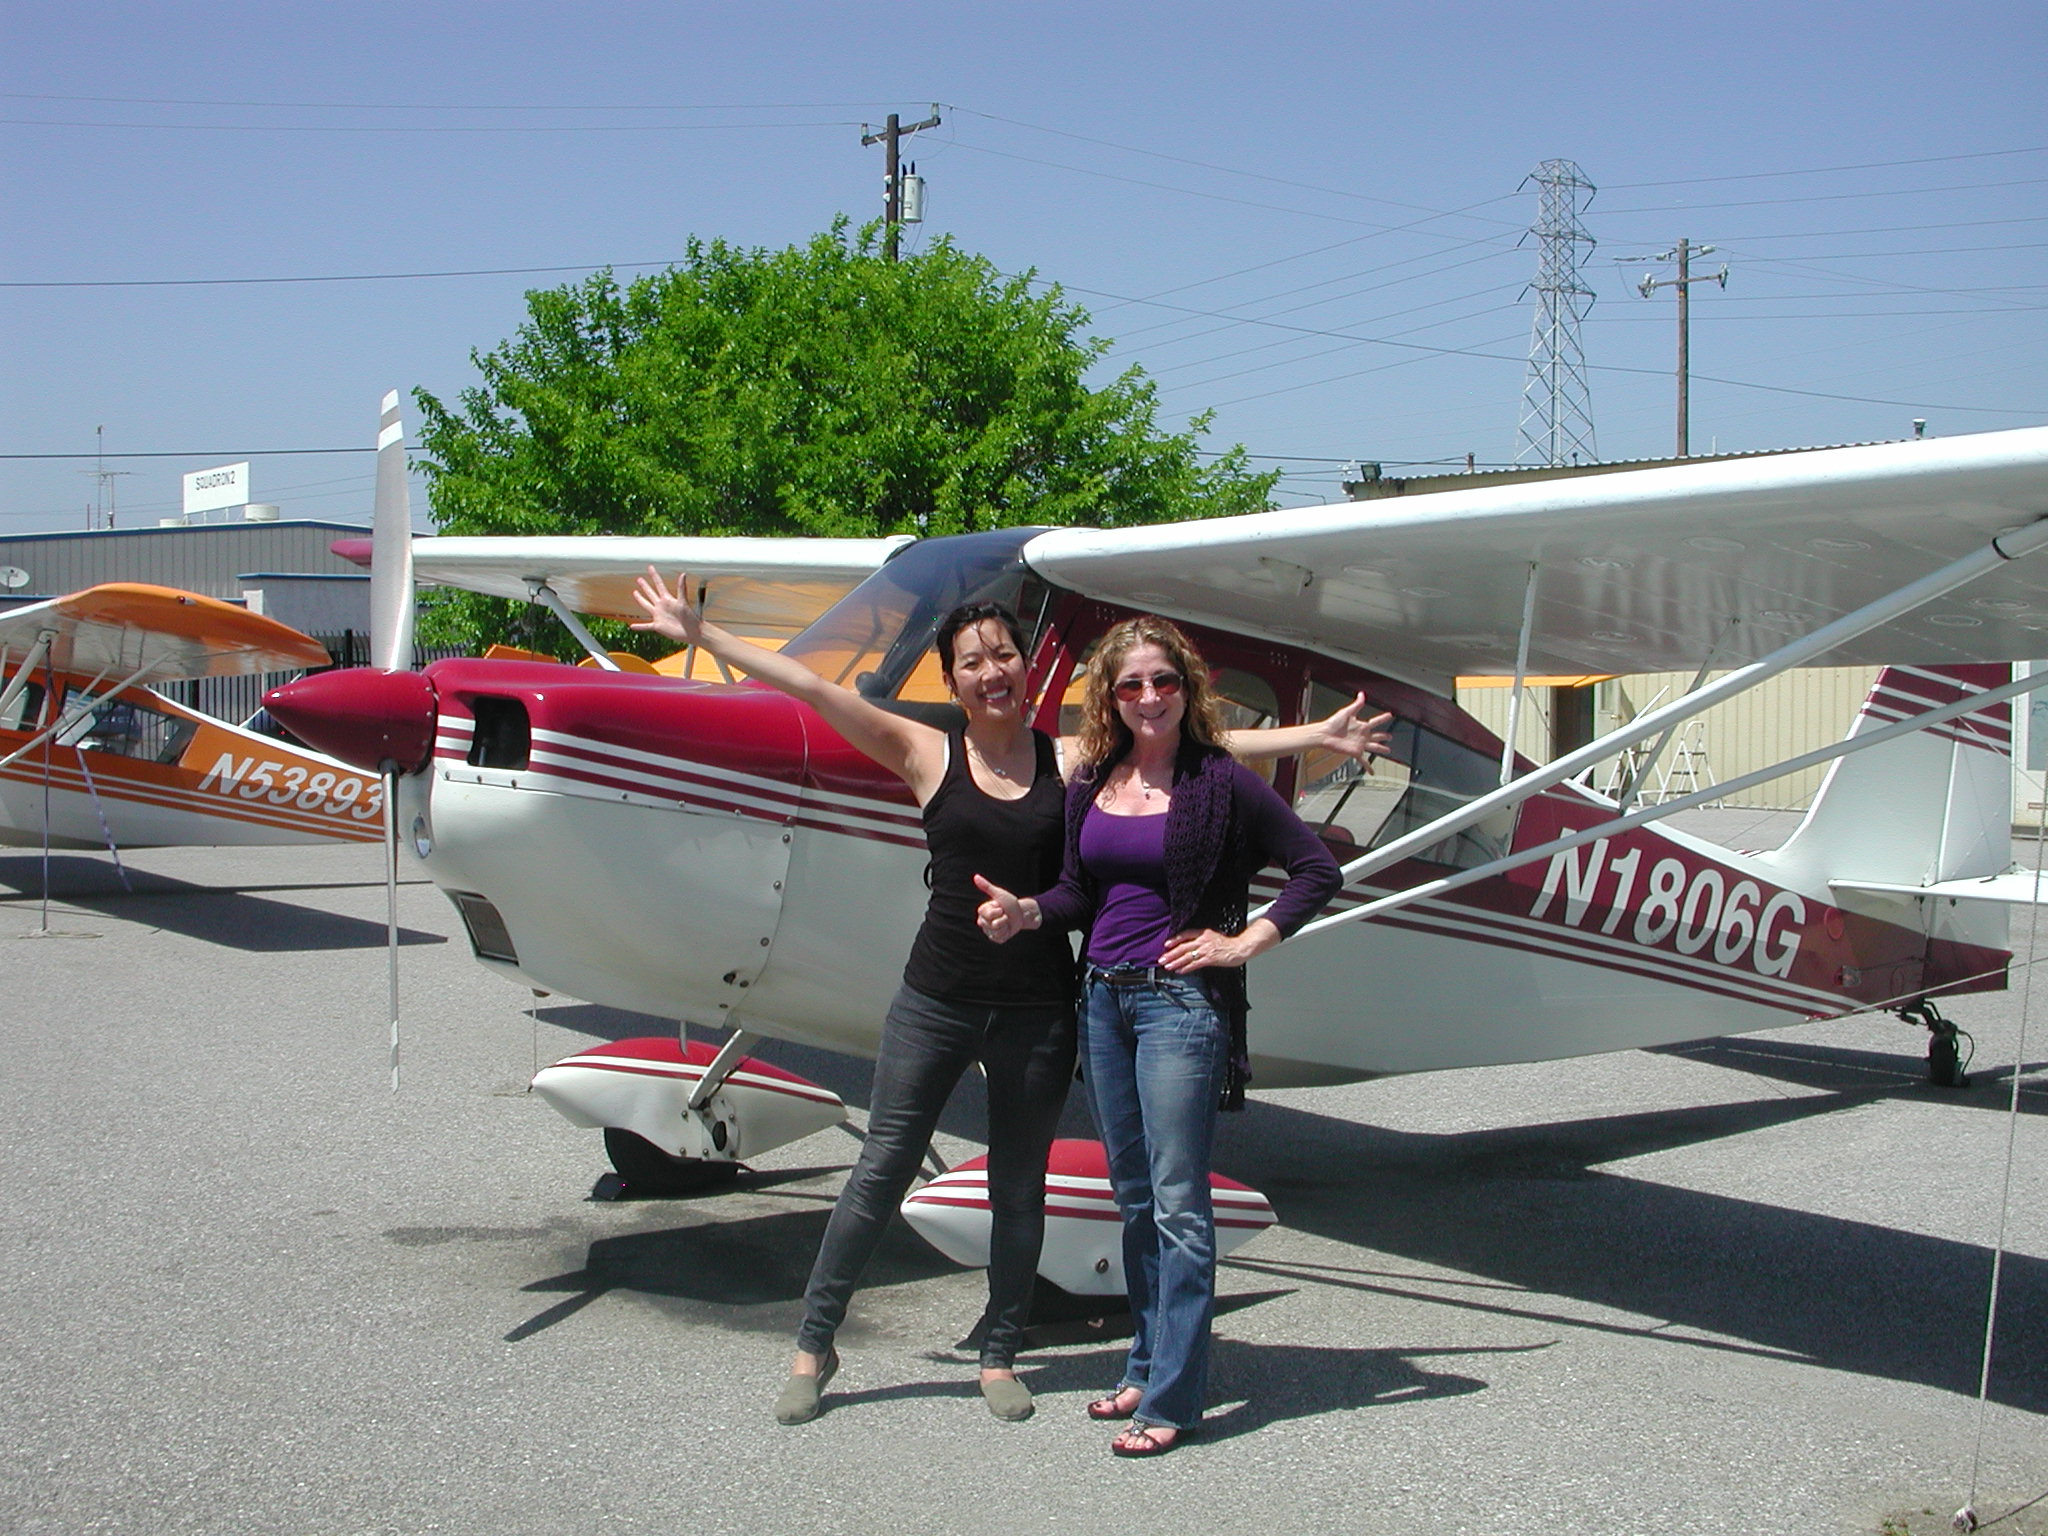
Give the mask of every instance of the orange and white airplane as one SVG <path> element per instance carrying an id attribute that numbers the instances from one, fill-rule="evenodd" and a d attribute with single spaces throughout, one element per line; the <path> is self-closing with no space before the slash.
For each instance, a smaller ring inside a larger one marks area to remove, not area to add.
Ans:
<path id="1" fill-rule="evenodd" d="M 671 1036 L 597 1046 L 541 1073 L 534 1086 L 575 1123 L 599 1129 L 626 1177 L 707 1177 L 841 1117 L 835 1097 L 749 1056 L 770 1038 L 868 1054 L 925 900 L 918 817 L 903 788 L 798 703 L 758 685 L 477 659 L 408 670 L 414 582 L 442 581 L 630 617 L 630 580 L 648 565 L 689 572 L 699 594 L 870 573 L 783 647 L 822 673 L 904 712 L 943 712 L 931 636 L 943 613 L 965 600 L 1004 600 L 1027 624 L 1036 723 L 1050 729 L 1095 638 L 1133 610 L 1167 614 L 1192 630 L 1244 725 L 1315 720 L 1360 690 L 1395 717 L 1396 762 L 1369 776 L 1348 760 L 1280 763 L 1275 781 L 1338 854 L 1347 882 L 1324 915 L 1251 967 L 1253 1090 L 1662 1045 L 1880 1009 L 1929 1027 L 1935 1075 L 1954 1077 L 1956 1038 L 1935 999 L 2005 986 L 2008 903 L 2034 901 L 2033 881 L 2010 872 L 2011 701 L 2048 677 L 2013 679 L 2010 664 L 2048 649 L 2048 427 L 1976 436 L 1717 461 L 1163 526 L 1004 530 L 923 541 L 423 539 L 380 500 L 373 582 L 374 668 L 326 673 L 272 692 L 268 707 L 301 736 L 360 768 L 391 770 L 402 839 L 461 914 L 478 960 L 518 984 L 732 1031 L 721 1046 Z M 1824 663 L 1884 666 L 1846 739 L 1771 772 L 1838 758 L 1797 832 L 1774 852 L 1741 852 L 1658 823 L 1689 799 L 1643 807 L 1584 787 L 1585 770 L 1790 667 Z M 1456 675 L 1584 675 L 1700 668 L 1701 685 L 1579 750 L 1541 766 L 1517 758 L 1455 703 Z M 1083 1212 L 1072 1244 L 1049 1227 L 1048 1265 L 1085 1237 Z"/>
<path id="2" fill-rule="evenodd" d="M 292 628 L 216 599 L 147 584 L 112 583 L 0 614 L 0 843 L 72 848 L 373 841 L 382 837 L 382 780 L 340 761 L 241 726 L 226 724 L 150 691 L 150 684 L 174 680 L 325 667 L 330 659 L 318 642 Z"/>

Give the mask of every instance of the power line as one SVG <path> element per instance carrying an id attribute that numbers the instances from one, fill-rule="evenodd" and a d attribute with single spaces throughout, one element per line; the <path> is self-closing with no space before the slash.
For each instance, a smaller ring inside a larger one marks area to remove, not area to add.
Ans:
<path id="1" fill-rule="evenodd" d="M 1407 225 L 1395 226 L 1297 253 L 1263 262 L 1212 277 L 1177 285 L 1171 288 L 1156 291 L 1146 298 L 1157 298 L 1186 291 L 1263 270 L 1381 238 L 1388 234 L 1420 231 L 1423 224 L 1430 222 L 1436 217 L 1449 217 L 1473 208 L 1489 205 L 1513 194 L 1504 194 L 1467 205 L 1465 209 L 1453 210 L 1449 213 L 1415 221 Z M 1502 238 L 1497 236 L 1461 237 L 1461 243 L 1481 243 Z M 1311 284 L 1266 297 L 1282 297 L 1319 284 Z M 1430 238 L 1448 238 L 1431 231 L 1425 231 Z M 1454 246 L 1450 249 L 1458 249 L 1462 246 Z"/>
<path id="2" fill-rule="evenodd" d="M 650 261 L 406 272 L 218 278 L 66 281 L 0 281 L 0 288 L 23 289 L 226 286 L 393 281 L 510 275 L 526 275 L 668 267 L 675 264 L 674 259 Z"/>
<path id="3" fill-rule="evenodd" d="M 1205 357 L 1167 365 L 1152 365 L 1148 371 L 1156 379 L 1173 372 L 1223 361 L 1292 344 L 1299 338 L 1288 337 Z M 1526 282 L 1513 282 L 1412 307 L 1398 315 L 1381 314 L 1356 323 L 1364 325 L 1372 325 L 1405 318 L 1450 304 L 1461 303 L 1508 291 L 1526 288 Z M 1456 318 L 1474 318 L 1473 314 Z M 1489 309 L 1476 314 L 1491 313 Z M 1428 322 L 1433 325 L 1447 322 Z"/>
<path id="4" fill-rule="evenodd" d="M 1715 324 L 1763 322 L 1768 323 L 1808 320 L 1831 320 L 1851 318 L 1908 318 L 1959 315 L 2010 315 L 2021 312 L 2009 307 L 1987 306 L 1967 309 L 1859 311 L 1830 313 L 1758 314 L 1717 314 Z M 1664 321 L 1654 316 L 1638 314 L 1614 314 L 1609 316 L 1589 318 L 1588 325 L 1664 325 Z M 1747 303 L 1773 303 L 1781 300 L 1751 296 Z M 1740 301 L 1735 297 L 1721 302 L 1732 304 Z M 1843 295 L 1839 297 L 1863 297 L 1863 295 Z"/>
<path id="5" fill-rule="evenodd" d="M 1244 171 L 1218 164 L 1136 147 L 948 104 L 956 112 L 1098 146 L 1244 178 L 1425 213 L 1435 217 L 1463 216 L 1466 210 L 1449 211 L 1275 176 L 1268 173 Z M 1514 230 L 1520 227 L 1509 221 L 1485 220 Z M 1511 193 L 1472 206 L 1503 200 Z"/>
<path id="6" fill-rule="evenodd" d="M 1663 186 L 1677 186 L 1825 174 L 1875 169 L 1885 169 L 1968 160 L 2048 152 L 2048 145 L 1878 162 L 1871 162 L 1797 170 L 1786 170 L 1631 183 L 1612 184 L 1609 190 L 1627 190 Z"/>
<path id="7" fill-rule="evenodd" d="M 1946 220 L 1902 226 L 1886 226 L 1771 234 L 1747 234 L 1742 237 L 1745 241 L 1827 238 L 1880 233 L 1915 232 L 1935 229 L 1944 230 L 2012 224 L 2048 222 L 2048 215 L 1960 221 Z M 1614 244 L 1651 246 L 1657 242 L 1637 241 L 1614 242 Z"/>
<path id="8" fill-rule="evenodd" d="M 64 460 L 105 458 L 112 459 L 202 458 L 270 457 L 368 453 L 377 452 L 373 444 L 341 448 L 257 449 L 127 452 L 89 453 L 0 453 L 0 461 Z"/>
<path id="9" fill-rule="evenodd" d="M 1891 251 L 1831 253 L 1801 253 L 1795 257 L 1759 258 L 1786 261 L 1792 260 L 1809 261 L 1848 259 L 1890 259 L 1895 257 L 1940 254 L 1963 254 L 2048 248 L 2048 241 L 1967 247 L 1907 249 Z M 1746 242 L 1750 237 L 1740 237 Z"/>
<path id="10" fill-rule="evenodd" d="M 1952 411 L 1964 413 L 2048 417 L 2048 407 L 2005 408 L 1974 406 L 1923 400 L 1905 400 L 1859 396 L 1754 382 L 1694 373 L 1696 379 L 1736 388 L 1852 402 Z M 1388 346 L 1427 355 L 1471 358 L 1478 360 L 1525 363 L 1525 358 L 1468 348 L 1434 347 L 1426 344 L 1352 335 L 1342 332 L 1251 318 L 1215 315 L 1247 324 L 1265 325 L 1298 333 Z M 1666 370 L 1587 363 L 1588 371 L 1666 377 Z M 1111 298 L 1128 297 L 1089 289 L 1060 285 L 1068 291 Z M 1266 396 L 1256 395 L 1215 403 L 1223 406 Z M 1479 345 L 1496 346 L 1511 338 L 1502 338 Z M 1316 382 L 1327 383 L 1358 375 L 1354 374 Z M 1186 309 L 1187 314 L 1209 313 Z M 1180 308 L 1184 306 L 1160 305 L 1166 308 Z M 1280 389 L 1266 394 L 1287 393 Z"/>
<path id="11" fill-rule="evenodd" d="M 498 105 L 494 104 L 247 101 L 211 99 L 146 98 L 14 92 L 0 92 L 0 99 L 92 102 L 106 104 L 142 104 L 210 107 L 327 110 L 526 112 L 568 111 L 579 112 L 670 111 L 835 110 L 889 105 L 880 101 L 677 104 L 583 104 Z"/>
<path id="12" fill-rule="evenodd" d="M 1165 386 L 1166 393 L 1176 393 L 1190 389 L 1203 388 L 1232 379 L 1275 368 L 1295 366 L 1314 359 L 1350 349 L 1360 343 L 1346 341 L 1318 351 L 1250 366 L 1227 373 Z M 1480 318 L 1518 307 L 1512 304 L 1495 304 L 1486 308 L 1421 324 L 1389 334 L 1385 339 L 1390 340 Z M 1222 361 L 1241 353 L 1203 360 L 1180 366 L 1200 366 L 1206 362 Z M 1266 346 L 1297 345 L 1303 338 L 1286 338 Z M 1157 380 L 1162 370 L 1152 370 L 1150 376 Z M 1250 348 L 1244 352 L 1257 351 L 1263 348 Z"/>
<path id="13" fill-rule="evenodd" d="M 1273 312 L 1270 314 L 1292 314 L 1429 277 L 1434 277 L 1514 252 L 1514 246 L 1504 246 L 1464 260 L 1449 263 Z M 1391 271 L 1417 262 L 1439 258 L 1452 253 L 1439 251 L 1427 253 L 1317 281 L 1245 301 L 1231 308 L 1236 311 L 1252 304 L 1264 304 L 1319 288 Z M 1225 312 L 1213 312 L 1215 317 L 1229 323 L 1174 339 L 1173 344 L 1215 334 L 1231 325 L 1255 323 L 1262 318 Z M 1182 323 L 1178 320 L 1170 320 L 1119 333 L 1118 341 L 1125 344 L 1132 338 Z M 1169 308 L 1180 306 L 1158 305 L 1153 297 L 1127 301 L 1132 303 Z M 1197 314 L 1212 312 L 1188 311 Z"/>
<path id="14" fill-rule="evenodd" d="M 1972 190 L 1998 189 L 2041 184 L 2048 178 L 2026 178 L 1999 182 L 1962 184 L 1939 187 L 1910 188 L 1831 194 L 1815 194 L 1803 197 L 1743 200 L 1711 204 L 1687 204 L 1682 208 L 1629 208 L 1604 210 L 1603 217 L 1644 214 L 1667 216 L 1677 213 L 1689 215 L 1704 210 L 1868 199 L 1886 197 L 1905 197 Z"/>
<path id="15" fill-rule="evenodd" d="M 484 134 L 495 135 L 663 133 L 755 129 L 841 128 L 854 125 L 850 120 L 777 122 L 515 126 L 345 125 L 166 123 L 161 124 L 0 118 L 0 125 L 158 132 L 195 132 L 333 134 Z"/>
<path id="16" fill-rule="evenodd" d="M 1242 206 L 1388 231 L 1400 228 L 1350 216 L 1265 203 L 1223 194 L 1164 184 L 991 148 L 956 138 L 943 141 L 951 148 L 1057 169 L 1072 174 L 1085 175 L 1120 183 Z"/>

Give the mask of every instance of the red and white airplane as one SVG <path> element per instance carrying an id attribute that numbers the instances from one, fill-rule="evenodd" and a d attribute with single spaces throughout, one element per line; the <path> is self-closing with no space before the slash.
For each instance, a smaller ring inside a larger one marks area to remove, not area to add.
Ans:
<path id="1" fill-rule="evenodd" d="M 297 630 L 214 598 L 143 584 L 111 583 L 0 614 L 0 844 L 77 848 L 375 841 L 381 836 L 383 784 L 377 775 L 254 731 L 218 720 L 150 691 L 150 684 L 208 676 L 255 675 L 329 665 L 325 648 Z"/>
<path id="2" fill-rule="evenodd" d="M 2012 698 L 2048 676 L 2012 681 L 2010 664 L 2048 647 L 2048 428 L 1718 461 L 1144 528 L 995 531 L 919 542 L 688 539 L 406 539 L 397 518 L 379 521 L 379 668 L 327 673 L 273 692 L 269 708 L 300 736 L 360 768 L 395 772 L 397 830 L 461 914 L 478 960 L 521 985 L 733 1031 L 722 1048 L 670 1038 L 597 1046 L 541 1073 L 534 1086 L 575 1122 L 601 1127 L 622 1173 L 713 1173 L 841 1117 L 837 1099 L 748 1057 L 767 1038 L 869 1054 L 923 905 L 923 843 L 907 791 L 797 703 L 764 687 L 519 662 L 449 661 L 408 672 L 413 580 L 456 583 L 589 612 L 631 616 L 630 581 L 647 566 L 688 571 L 705 601 L 866 576 L 786 643 L 786 653 L 907 713 L 943 712 L 932 630 L 961 601 L 1006 601 L 1028 625 L 1039 723 L 1053 729 L 1091 642 L 1129 612 L 1158 611 L 1190 627 L 1244 724 L 1314 720 L 1360 691 L 1395 716 L 1396 762 L 1369 774 L 1348 759 L 1282 761 L 1274 778 L 1345 864 L 1346 886 L 1321 918 L 1252 966 L 1254 1087 L 1281 1087 L 1661 1045 L 1882 1008 L 1932 1026 L 1935 1064 L 1953 1070 L 1953 1034 L 1932 999 L 2005 986 L 2007 902 L 2033 900 L 2032 881 L 2008 873 Z M 1845 742 L 1772 771 L 1838 757 L 1798 831 L 1777 851 L 1740 853 L 1654 822 L 1689 802 L 1628 806 L 1574 782 L 1589 767 L 1788 667 L 1821 663 L 1885 666 Z M 1513 757 L 1453 701 L 1455 676 L 1604 673 L 1733 669 L 1542 768 Z M 1056 1219 L 1046 1246 L 1056 1269 L 1068 1240 Z"/>

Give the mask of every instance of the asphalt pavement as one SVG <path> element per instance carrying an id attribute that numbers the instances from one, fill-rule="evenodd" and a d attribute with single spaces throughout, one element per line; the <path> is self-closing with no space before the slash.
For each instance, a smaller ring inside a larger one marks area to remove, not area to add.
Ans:
<path id="1" fill-rule="evenodd" d="M 1212 1414 L 1202 1436 L 1156 1463 L 1117 1462 L 1081 1405 L 1115 1381 L 1123 1345 L 1114 1322 L 1047 1325 L 1023 1364 L 1040 1412 L 1020 1426 L 987 1415 L 962 1338 L 980 1311 L 982 1276 L 955 1268 L 898 1224 L 840 1336 L 845 1364 L 816 1423 L 789 1430 L 772 1421 L 810 1259 L 856 1142 L 836 1131 L 781 1149 L 721 1192 L 681 1200 L 599 1200 L 602 1145 L 521 1090 L 536 1065 L 658 1022 L 515 990 L 471 961 L 453 908 L 428 884 L 401 887 L 404 1075 L 395 1095 L 386 1074 L 385 896 L 375 847 L 132 852 L 124 891 L 105 855 L 57 854 L 46 927 L 36 855 L 0 849 L 0 1026 L 7 1128 L 0 1142 L 0 1530 L 19 1533 L 808 1533 L 1073 1531 L 1611 1533 L 1940 1530 L 1972 1489 L 1986 1519 L 2048 1490 L 2048 1022 L 2033 1018 L 2016 1127 L 2007 1114 L 2025 989 L 1953 1004 L 1976 1049 L 1970 1088 L 1925 1084 L 1922 1033 L 1886 1015 L 1665 1050 L 1264 1095 L 1224 1124 L 1218 1167 L 1268 1193 L 1283 1221 L 1223 1266 Z M 1980 1344 L 2010 1136 L 2014 1167 L 1989 1403 L 1979 1412 Z M 865 1105 L 866 1063 L 770 1044 L 765 1055 Z M 948 1114 L 940 1156 L 971 1156 L 981 1111 L 971 1082 Z M 2048 1531 L 2048 1498 L 1995 1529 Z"/>

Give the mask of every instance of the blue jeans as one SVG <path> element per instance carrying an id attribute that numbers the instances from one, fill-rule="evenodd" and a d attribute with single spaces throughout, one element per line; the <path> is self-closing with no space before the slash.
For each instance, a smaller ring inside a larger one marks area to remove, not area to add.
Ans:
<path id="1" fill-rule="evenodd" d="M 1107 1150 L 1111 1181 L 1122 1219 L 1125 1274 L 1135 1329 L 1122 1385 L 1144 1390 L 1136 1417 L 1148 1423 L 1188 1430 L 1200 1421 L 1206 1400 L 1216 1252 L 1209 1174 L 1217 1105 L 1229 1051 L 1229 1030 L 1198 979 L 1156 973 L 1148 981 L 1112 983 L 1091 967 L 1081 1004 L 1082 1051 L 1097 1125 Z"/>
<path id="2" fill-rule="evenodd" d="M 830 1348 L 861 1275 L 919 1168 L 941 1114 L 962 1073 L 978 1059 L 986 1070 L 989 1124 L 988 1189 L 991 1217 L 989 1295 L 980 1359 L 983 1368 L 1009 1368 L 1023 1339 L 1043 1237 L 1045 1181 L 1049 1152 L 1074 1069 L 1074 1014 L 1069 1004 L 1000 1006 L 933 999 L 904 985 L 886 1015 L 876 1063 L 868 1126 L 859 1157 L 835 1205 L 808 1283 L 797 1348 L 822 1355 Z"/>

